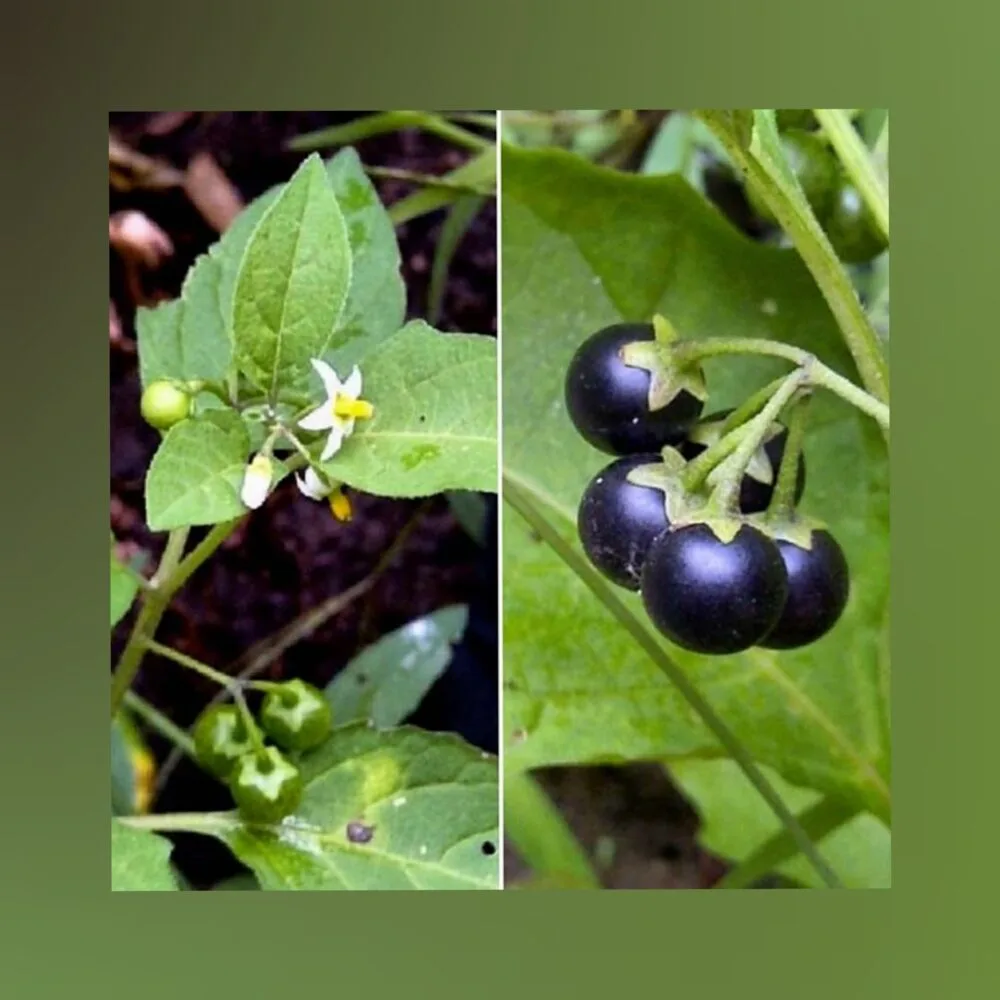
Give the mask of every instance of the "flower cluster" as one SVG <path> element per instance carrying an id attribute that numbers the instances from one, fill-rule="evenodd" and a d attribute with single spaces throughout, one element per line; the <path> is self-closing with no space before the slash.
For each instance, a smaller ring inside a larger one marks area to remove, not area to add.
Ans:
<path id="1" fill-rule="evenodd" d="M 327 430 L 328 434 L 318 461 L 326 462 L 341 449 L 344 441 L 354 431 L 356 419 L 371 419 L 374 413 L 373 405 L 360 398 L 362 389 L 362 374 L 356 365 L 343 383 L 332 368 L 321 360 L 313 359 L 311 363 L 323 383 L 326 399 L 299 421 L 298 426 L 304 430 L 316 432 Z M 296 475 L 296 482 L 301 493 L 315 501 L 327 501 L 334 516 L 339 520 L 345 521 L 351 518 L 351 506 L 341 484 L 336 484 L 309 464 L 303 475 Z M 274 468 L 269 452 L 265 450 L 254 456 L 245 471 L 241 494 L 242 501 L 248 508 L 255 509 L 261 506 L 269 494 L 274 478 Z"/>

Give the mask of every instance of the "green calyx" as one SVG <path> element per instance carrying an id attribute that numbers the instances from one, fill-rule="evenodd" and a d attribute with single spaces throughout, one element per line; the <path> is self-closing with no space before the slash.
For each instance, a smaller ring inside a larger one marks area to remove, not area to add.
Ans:
<path id="1" fill-rule="evenodd" d="M 298 808 L 303 794 L 303 782 L 299 771 L 276 747 L 266 747 L 247 754 L 239 760 L 229 780 L 230 791 L 242 817 L 250 823 L 274 824 L 279 822 Z"/>
<path id="2" fill-rule="evenodd" d="M 332 713 L 330 705 L 319 689 L 299 679 L 295 679 L 286 683 L 274 686 L 267 693 L 260 712 L 260 723 L 265 732 L 278 744 L 286 749 L 301 751 L 315 748 L 326 739 L 332 728 Z"/>
<path id="3" fill-rule="evenodd" d="M 228 779 L 239 760 L 254 748 L 253 734 L 249 732 L 246 722 L 238 708 L 232 705 L 210 707 L 198 718 L 193 731 L 196 759 L 205 770 L 223 780 Z"/>
<path id="4" fill-rule="evenodd" d="M 665 408 L 684 391 L 702 402 L 708 398 L 708 391 L 702 366 L 697 361 L 678 365 L 673 352 L 674 344 L 655 340 L 634 342 L 623 347 L 620 353 L 623 363 L 628 366 L 645 369 L 650 375 L 648 406 L 651 412 Z"/>

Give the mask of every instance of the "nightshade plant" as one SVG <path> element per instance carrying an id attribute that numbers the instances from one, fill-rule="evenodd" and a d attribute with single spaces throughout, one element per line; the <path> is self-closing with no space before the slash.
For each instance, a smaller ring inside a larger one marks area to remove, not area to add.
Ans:
<path id="1" fill-rule="evenodd" d="M 222 840 L 265 890 L 410 889 L 486 889 L 498 887 L 496 761 L 454 736 L 400 726 L 447 664 L 465 625 L 465 608 L 446 608 L 384 638 L 367 650 L 322 692 L 296 679 L 281 683 L 233 677 L 155 641 L 156 627 L 173 596 L 244 519 L 262 506 L 279 483 L 293 475 L 299 490 L 343 520 L 351 517 L 352 490 L 399 498 L 496 489 L 496 346 L 493 337 L 439 332 L 422 321 L 403 323 L 405 295 L 393 225 L 352 148 L 325 162 L 310 154 L 289 181 L 252 202 L 213 247 L 193 264 L 178 299 L 140 312 L 137 321 L 143 417 L 163 434 L 145 480 L 146 519 L 151 530 L 168 533 L 160 563 L 148 582 L 111 558 L 111 625 L 138 603 L 131 632 L 110 683 L 113 748 L 129 728 L 122 706 L 134 707 L 229 788 L 235 808 L 221 813 L 134 815 L 136 802 L 112 803 L 112 889 L 177 890 L 164 831 L 188 831 Z M 189 735 L 156 714 L 129 690 L 147 651 L 214 680 L 229 703 L 208 705 Z M 187 546 L 191 528 L 208 528 L 198 544 Z M 256 714 L 248 706 L 248 692 L 264 695 Z"/>
<path id="2" fill-rule="evenodd" d="M 659 166 L 639 176 L 594 165 L 564 150 L 503 147 L 503 176 L 505 830 L 538 876 L 594 886 L 600 879 L 530 774 L 536 767 L 661 760 L 700 813 L 704 846 L 735 863 L 720 886 L 744 886 L 774 870 L 814 888 L 888 886 L 891 812 L 888 621 L 888 326 L 872 320 L 869 275 L 841 258 L 811 204 L 829 217 L 820 174 L 853 185 L 887 248 L 887 115 L 867 144 L 846 111 L 782 114 L 783 126 L 821 129 L 802 144 L 832 159 L 809 177 L 788 161 L 774 109 L 672 112 L 655 143 Z M 697 148 L 725 161 L 791 246 L 749 240 L 708 200 Z M 592 350 L 625 324 L 633 333 L 617 340 L 611 358 Z"/>

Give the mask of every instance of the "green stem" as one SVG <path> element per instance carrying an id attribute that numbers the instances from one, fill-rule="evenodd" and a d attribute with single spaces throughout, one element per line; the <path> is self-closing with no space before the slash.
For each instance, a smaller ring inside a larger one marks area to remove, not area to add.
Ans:
<path id="1" fill-rule="evenodd" d="M 131 633 L 114 671 L 111 684 L 111 717 L 115 716 L 138 671 L 146 651 L 145 640 L 152 638 L 172 598 L 241 521 L 242 517 L 215 526 L 186 558 L 182 556 L 189 532 L 188 528 L 177 529 L 170 533 L 164 553 L 136 619 Z"/>
<path id="2" fill-rule="evenodd" d="M 195 753 L 193 739 L 182 729 L 145 699 L 130 690 L 125 692 L 124 705 L 145 722 L 152 729 L 168 740 L 184 754 L 193 758 Z"/>
<path id="3" fill-rule="evenodd" d="M 724 436 L 732 430 L 745 424 L 759 413 L 772 397 L 784 381 L 784 375 L 769 383 L 749 397 L 726 418 L 720 429 L 720 436 Z"/>
<path id="4" fill-rule="evenodd" d="M 840 880 L 822 857 L 778 794 L 755 764 L 748 750 L 706 700 L 684 671 L 673 662 L 650 633 L 617 597 L 603 580 L 565 540 L 536 507 L 532 499 L 505 475 L 503 483 L 503 500 L 510 504 L 581 580 L 627 631 L 651 660 L 666 676 L 697 714 L 771 808 L 826 884 L 832 888 L 842 888 Z"/>
<path id="5" fill-rule="evenodd" d="M 807 374 L 805 368 L 799 368 L 786 377 L 772 397 L 756 416 L 745 425 L 746 431 L 732 455 L 719 465 L 715 472 L 716 480 L 708 507 L 726 515 L 736 511 L 742 479 L 751 460 L 760 447 L 771 426 L 807 380 Z"/>
<path id="6" fill-rule="evenodd" d="M 742 889 L 775 870 L 781 865 L 795 857 L 801 852 L 786 830 L 781 830 L 765 842 L 715 884 L 713 889 Z M 797 815 L 797 819 L 814 843 L 822 840 L 857 815 L 857 809 L 829 798 L 824 798 Z"/>
<path id="7" fill-rule="evenodd" d="M 122 702 L 125 692 L 130 686 L 138 670 L 145 651 L 141 641 L 145 636 L 154 632 L 173 595 L 167 584 L 180 565 L 189 532 L 187 527 L 170 532 L 158 567 L 146 592 L 128 640 L 113 674 L 111 688 L 111 718 L 115 717 Z"/>
<path id="8" fill-rule="evenodd" d="M 716 466 L 734 452 L 747 432 L 746 424 L 757 415 L 780 388 L 786 377 L 782 376 L 756 392 L 730 414 L 720 426 L 718 439 L 701 454 L 688 463 L 681 478 L 688 493 L 696 492 Z"/>
<path id="9" fill-rule="evenodd" d="M 233 693 L 240 687 L 230 676 L 207 665 L 198 660 L 172 648 L 157 642 L 150 638 L 143 638 L 143 644 L 147 650 L 170 660 L 203 676 Z"/>
<path id="10" fill-rule="evenodd" d="M 487 196 L 492 193 L 489 187 L 482 187 L 471 184 L 466 184 L 452 180 L 447 176 L 430 175 L 405 169 L 372 166 L 365 168 L 365 172 L 371 176 L 380 178 L 397 180 L 429 188 L 437 188 L 468 195 L 478 195 Z"/>
<path id="11" fill-rule="evenodd" d="M 814 113 L 840 160 L 845 172 L 857 188 L 886 240 L 889 241 L 889 210 L 888 197 L 865 145 L 848 117 L 843 111 L 834 109 L 815 109 Z"/>
<path id="12" fill-rule="evenodd" d="M 681 477 L 686 492 L 693 494 L 700 490 L 706 479 L 717 466 L 731 455 L 738 448 L 748 431 L 746 424 L 731 430 L 713 444 L 705 451 L 689 462 L 684 469 Z"/>
<path id="13" fill-rule="evenodd" d="M 791 239 L 831 309 L 865 386 L 876 398 L 887 404 L 889 399 L 889 370 L 876 333 L 862 307 L 847 271 L 837 257 L 819 225 L 804 202 L 798 204 L 791 196 L 777 166 L 764 154 L 753 149 L 752 137 L 742 134 L 740 122 L 746 123 L 740 114 L 702 109 L 696 113 L 720 140 L 734 165 L 763 193 L 767 204 Z"/>
<path id="14" fill-rule="evenodd" d="M 567 879 L 580 888 L 599 889 L 601 885 L 583 849 L 550 799 L 534 777 L 526 772 L 504 774 L 503 794 L 504 824 L 505 834 L 537 875 L 558 880 Z"/>
<path id="15" fill-rule="evenodd" d="M 808 403 L 808 396 L 802 396 L 792 407 L 788 423 L 788 432 L 783 455 L 772 499 L 768 509 L 768 520 L 785 520 L 790 516 L 795 504 L 795 499 L 798 477 L 799 464 L 805 437 L 806 414 Z"/>
<path id="16" fill-rule="evenodd" d="M 738 354 L 778 357 L 790 361 L 806 370 L 809 385 L 825 388 L 873 418 L 888 432 L 890 425 L 890 409 L 888 405 L 834 371 L 809 352 L 789 344 L 760 338 L 726 338 L 720 337 L 684 342 L 668 348 L 675 364 L 683 365 L 714 356 Z"/>

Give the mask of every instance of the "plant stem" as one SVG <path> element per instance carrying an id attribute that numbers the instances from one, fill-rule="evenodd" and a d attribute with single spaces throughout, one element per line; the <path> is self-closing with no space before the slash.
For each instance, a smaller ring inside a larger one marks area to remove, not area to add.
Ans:
<path id="1" fill-rule="evenodd" d="M 566 541 L 537 508 L 532 499 L 505 475 L 503 483 L 503 497 L 557 554 L 629 633 L 657 667 L 661 670 L 693 709 L 772 809 L 826 884 L 832 888 L 842 888 L 840 880 L 822 857 L 778 794 L 755 764 L 748 750 L 710 705 L 684 671 L 674 663 L 651 634 L 613 593 L 600 577 Z"/>
<path id="2" fill-rule="evenodd" d="M 887 241 L 889 240 L 889 212 L 888 197 L 865 145 L 846 114 L 842 110 L 830 109 L 815 109 L 814 113 L 840 160 L 845 172 L 856 187 L 870 210 L 875 221 Z"/>
<path id="3" fill-rule="evenodd" d="M 889 370 L 876 333 L 862 307 L 848 274 L 804 200 L 798 203 L 791 198 L 786 183 L 780 179 L 778 166 L 767 152 L 753 149 L 753 138 L 742 133 L 739 114 L 703 109 L 696 112 L 722 143 L 730 159 L 745 177 L 761 191 L 769 208 L 789 236 L 815 280 L 838 324 L 865 386 L 879 401 L 889 403 Z"/>
<path id="4" fill-rule="evenodd" d="M 188 655 L 157 642 L 150 638 L 144 638 L 143 643 L 147 650 L 170 660 L 207 678 L 233 693 L 240 686 L 228 675 L 209 666 Z"/>
<path id="5" fill-rule="evenodd" d="M 795 857 L 800 851 L 786 830 L 781 830 L 766 841 L 714 885 L 714 889 L 744 889 L 758 879 L 774 871 L 780 865 Z M 800 824 L 814 842 L 819 842 L 854 817 L 858 811 L 855 807 L 845 805 L 833 799 L 823 798 L 814 805 L 799 813 L 797 818 Z"/>
<path id="6" fill-rule="evenodd" d="M 428 188 L 437 188 L 468 195 L 477 195 L 488 196 L 494 192 L 487 186 L 482 187 L 472 184 L 466 184 L 449 179 L 448 175 L 442 176 L 431 175 L 399 168 L 377 167 L 365 167 L 365 172 L 371 176 L 387 179 L 397 180 Z"/>
<path id="7" fill-rule="evenodd" d="M 505 833 L 537 875 L 568 879 L 581 888 L 597 889 L 601 886 L 585 852 L 548 796 L 528 771 L 504 774 L 504 811 Z"/>
<path id="8" fill-rule="evenodd" d="M 151 589 L 147 591 L 127 643 L 113 673 L 111 687 L 111 718 L 115 716 L 138 671 L 146 651 L 145 640 L 152 638 L 171 600 L 191 576 L 232 532 L 242 519 L 242 517 L 215 526 L 187 557 L 182 558 L 189 532 L 188 528 L 176 529 L 170 533 L 163 556 L 151 582 Z"/>
<path id="9" fill-rule="evenodd" d="M 888 432 L 890 425 L 890 409 L 888 405 L 834 371 L 809 352 L 789 344 L 760 338 L 720 338 L 686 341 L 667 348 L 676 364 L 682 365 L 715 356 L 733 354 L 773 356 L 790 361 L 806 370 L 809 385 L 825 388 L 873 418 Z"/>
<path id="10" fill-rule="evenodd" d="M 150 583 L 150 589 L 145 592 L 143 602 L 138 613 L 128 640 L 113 674 L 111 688 L 111 716 L 113 720 L 120 706 L 125 692 L 130 686 L 139 668 L 144 652 L 141 639 L 154 632 L 172 596 L 166 584 L 179 567 L 190 529 L 182 528 L 170 532 L 160 563 Z"/>
<path id="11" fill-rule="evenodd" d="M 806 414 L 808 403 L 808 397 L 803 395 L 792 407 L 788 425 L 788 431 L 783 455 L 774 491 L 767 514 L 769 520 L 785 520 L 790 516 L 795 504 L 795 496 L 798 478 L 799 464 L 805 437 Z"/>
<path id="12" fill-rule="evenodd" d="M 129 689 L 124 695 L 124 705 L 145 722 L 152 729 L 168 740 L 179 750 L 184 754 L 190 757 L 194 756 L 194 742 L 187 732 L 182 729 L 145 699 Z"/>
<path id="13" fill-rule="evenodd" d="M 756 392 L 730 414 L 721 425 L 718 439 L 701 454 L 687 464 L 682 477 L 685 488 L 690 493 L 697 491 L 717 465 L 734 452 L 748 432 L 746 424 L 756 416 L 780 388 L 786 377 L 782 375 Z"/>
<path id="14" fill-rule="evenodd" d="M 762 443 L 771 426 L 806 381 L 807 375 L 805 368 L 799 368 L 786 377 L 766 405 L 746 425 L 746 431 L 732 455 L 719 465 L 715 473 L 717 480 L 708 506 L 726 515 L 736 510 L 742 479 L 750 462 Z"/>

